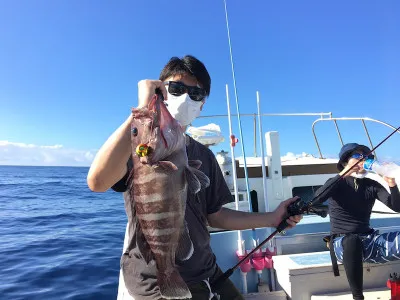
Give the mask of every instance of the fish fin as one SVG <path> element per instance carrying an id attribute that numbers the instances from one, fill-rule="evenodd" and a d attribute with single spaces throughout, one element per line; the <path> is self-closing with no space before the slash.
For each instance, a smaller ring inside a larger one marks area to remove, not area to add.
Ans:
<path id="1" fill-rule="evenodd" d="M 183 279 L 179 273 L 177 269 L 173 269 L 172 273 L 167 274 L 159 272 L 157 276 L 157 279 L 161 295 L 165 299 L 191 299 L 192 297 L 191 293 L 188 287 Z"/>
<path id="2" fill-rule="evenodd" d="M 152 252 L 148 243 L 147 242 L 139 223 L 138 221 L 137 224 L 137 245 L 139 250 L 147 264 L 149 264 L 152 259 L 153 261 Z"/>
<path id="3" fill-rule="evenodd" d="M 160 161 L 158 162 L 158 166 L 159 166 L 167 170 L 171 170 L 175 171 L 178 170 L 177 166 L 173 163 L 170 161 Z"/>
<path id="4" fill-rule="evenodd" d="M 201 189 L 201 184 L 199 180 L 192 170 L 198 170 L 190 167 L 186 167 L 185 172 L 186 179 L 188 184 L 188 190 L 193 194 L 194 194 L 198 193 Z"/>
<path id="5" fill-rule="evenodd" d="M 186 168 L 186 176 L 188 183 L 188 187 L 191 192 L 195 194 L 199 192 L 201 189 L 205 189 L 206 188 L 210 185 L 210 181 L 207 175 L 206 175 L 201 171 L 195 168 L 189 166 L 189 167 Z"/>
<path id="6" fill-rule="evenodd" d="M 165 148 L 169 149 L 168 148 L 168 143 L 164 133 L 164 130 L 161 130 L 161 137 L 164 143 Z"/>
<path id="7" fill-rule="evenodd" d="M 183 261 L 187 260 L 192 256 L 194 251 L 194 247 L 192 241 L 190 237 L 189 230 L 187 226 L 187 222 L 185 221 L 182 229 L 177 249 L 176 250 L 176 259 Z"/>
<path id="8" fill-rule="evenodd" d="M 199 169 L 202 164 L 203 163 L 199 160 L 189 160 L 188 163 L 189 166 L 195 168 L 195 169 Z"/>
<path id="9" fill-rule="evenodd" d="M 132 168 L 125 183 L 127 185 L 129 189 L 129 192 L 132 196 L 133 192 L 133 188 L 134 186 L 133 182 L 134 168 Z"/>

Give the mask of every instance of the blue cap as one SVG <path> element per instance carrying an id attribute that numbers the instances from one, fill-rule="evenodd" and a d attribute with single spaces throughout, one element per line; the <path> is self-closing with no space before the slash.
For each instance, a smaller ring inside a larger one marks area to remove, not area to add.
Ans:
<path id="1" fill-rule="evenodd" d="M 344 168 L 343 163 L 347 161 L 352 153 L 356 151 L 360 151 L 366 154 L 368 154 L 372 151 L 366 146 L 355 143 L 349 143 L 345 145 L 344 144 L 339 153 L 339 161 L 337 164 L 337 169 L 341 172 Z"/>

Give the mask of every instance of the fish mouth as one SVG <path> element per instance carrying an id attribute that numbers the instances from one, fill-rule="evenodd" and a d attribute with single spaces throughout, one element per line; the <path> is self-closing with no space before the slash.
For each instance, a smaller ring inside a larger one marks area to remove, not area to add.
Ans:
<path id="1" fill-rule="evenodd" d="M 151 151 L 154 149 L 150 149 L 152 150 L 147 154 L 149 155 L 139 157 L 139 159 L 140 163 L 144 165 L 153 166 L 157 164 L 158 163 L 154 161 L 154 151 Z"/>

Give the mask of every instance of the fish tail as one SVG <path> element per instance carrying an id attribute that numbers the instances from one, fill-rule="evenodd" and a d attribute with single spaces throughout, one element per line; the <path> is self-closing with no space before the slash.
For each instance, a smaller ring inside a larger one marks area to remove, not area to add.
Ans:
<path id="1" fill-rule="evenodd" d="M 166 299 L 191 299 L 192 296 L 188 287 L 179 273 L 175 267 L 171 274 L 169 274 L 158 272 L 158 283 L 160 290 L 161 296 Z"/>

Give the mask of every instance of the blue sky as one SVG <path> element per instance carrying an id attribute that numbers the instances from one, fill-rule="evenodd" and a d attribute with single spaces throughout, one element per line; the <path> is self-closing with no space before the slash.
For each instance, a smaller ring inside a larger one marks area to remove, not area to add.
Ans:
<path id="1" fill-rule="evenodd" d="M 212 76 L 212 90 L 202 115 L 226 114 L 225 84 L 229 84 L 232 110 L 236 113 L 223 0 L 186 1 L 182 0 L 156 1 L 7 1 L 1 1 L 0 18 L 0 155 L 0 164 L 24 163 L 63 164 L 89 164 L 95 152 L 128 115 L 131 107 L 137 105 L 137 81 L 147 78 L 157 78 L 162 68 L 171 56 L 194 55 L 204 62 Z M 256 91 L 260 91 L 262 112 L 270 113 L 332 112 L 335 117 L 367 116 L 400 126 L 398 115 L 400 110 L 400 3 L 396 1 L 251 1 L 227 0 L 240 112 L 245 113 L 256 113 Z M 277 118 L 263 118 L 263 131 L 276 130 L 280 132 L 282 156 L 288 152 L 318 154 L 311 132 L 311 124 L 317 117 Z M 337 155 L 340 146 L 332 123 L 317 125 L 317 133 L 321 138 L 322 151 L 327 155 Z M 339 123 L 345 141 L 367 142 L 361 123 Z M 246 155 L 253 155 L 252 119 L 242 117 Z M 383 155 L 399 158 L 400 135 L 396 134 L 380 150 Z M 392 131 L 379 125 L 367 123 L 375 144 Z M 213 119 L 221 127 L 228 139 L 227 119 Z M 227 142 L 211 148 L 216 151 L 230 149 Z M 194 126 L 206 125 L 209 119 L 195 121 Z M 233 119 L 234 134 L 239 135 L 237 121 Z M 242 155 L 241 149 L 237 146 L 236 155 Z"/>

